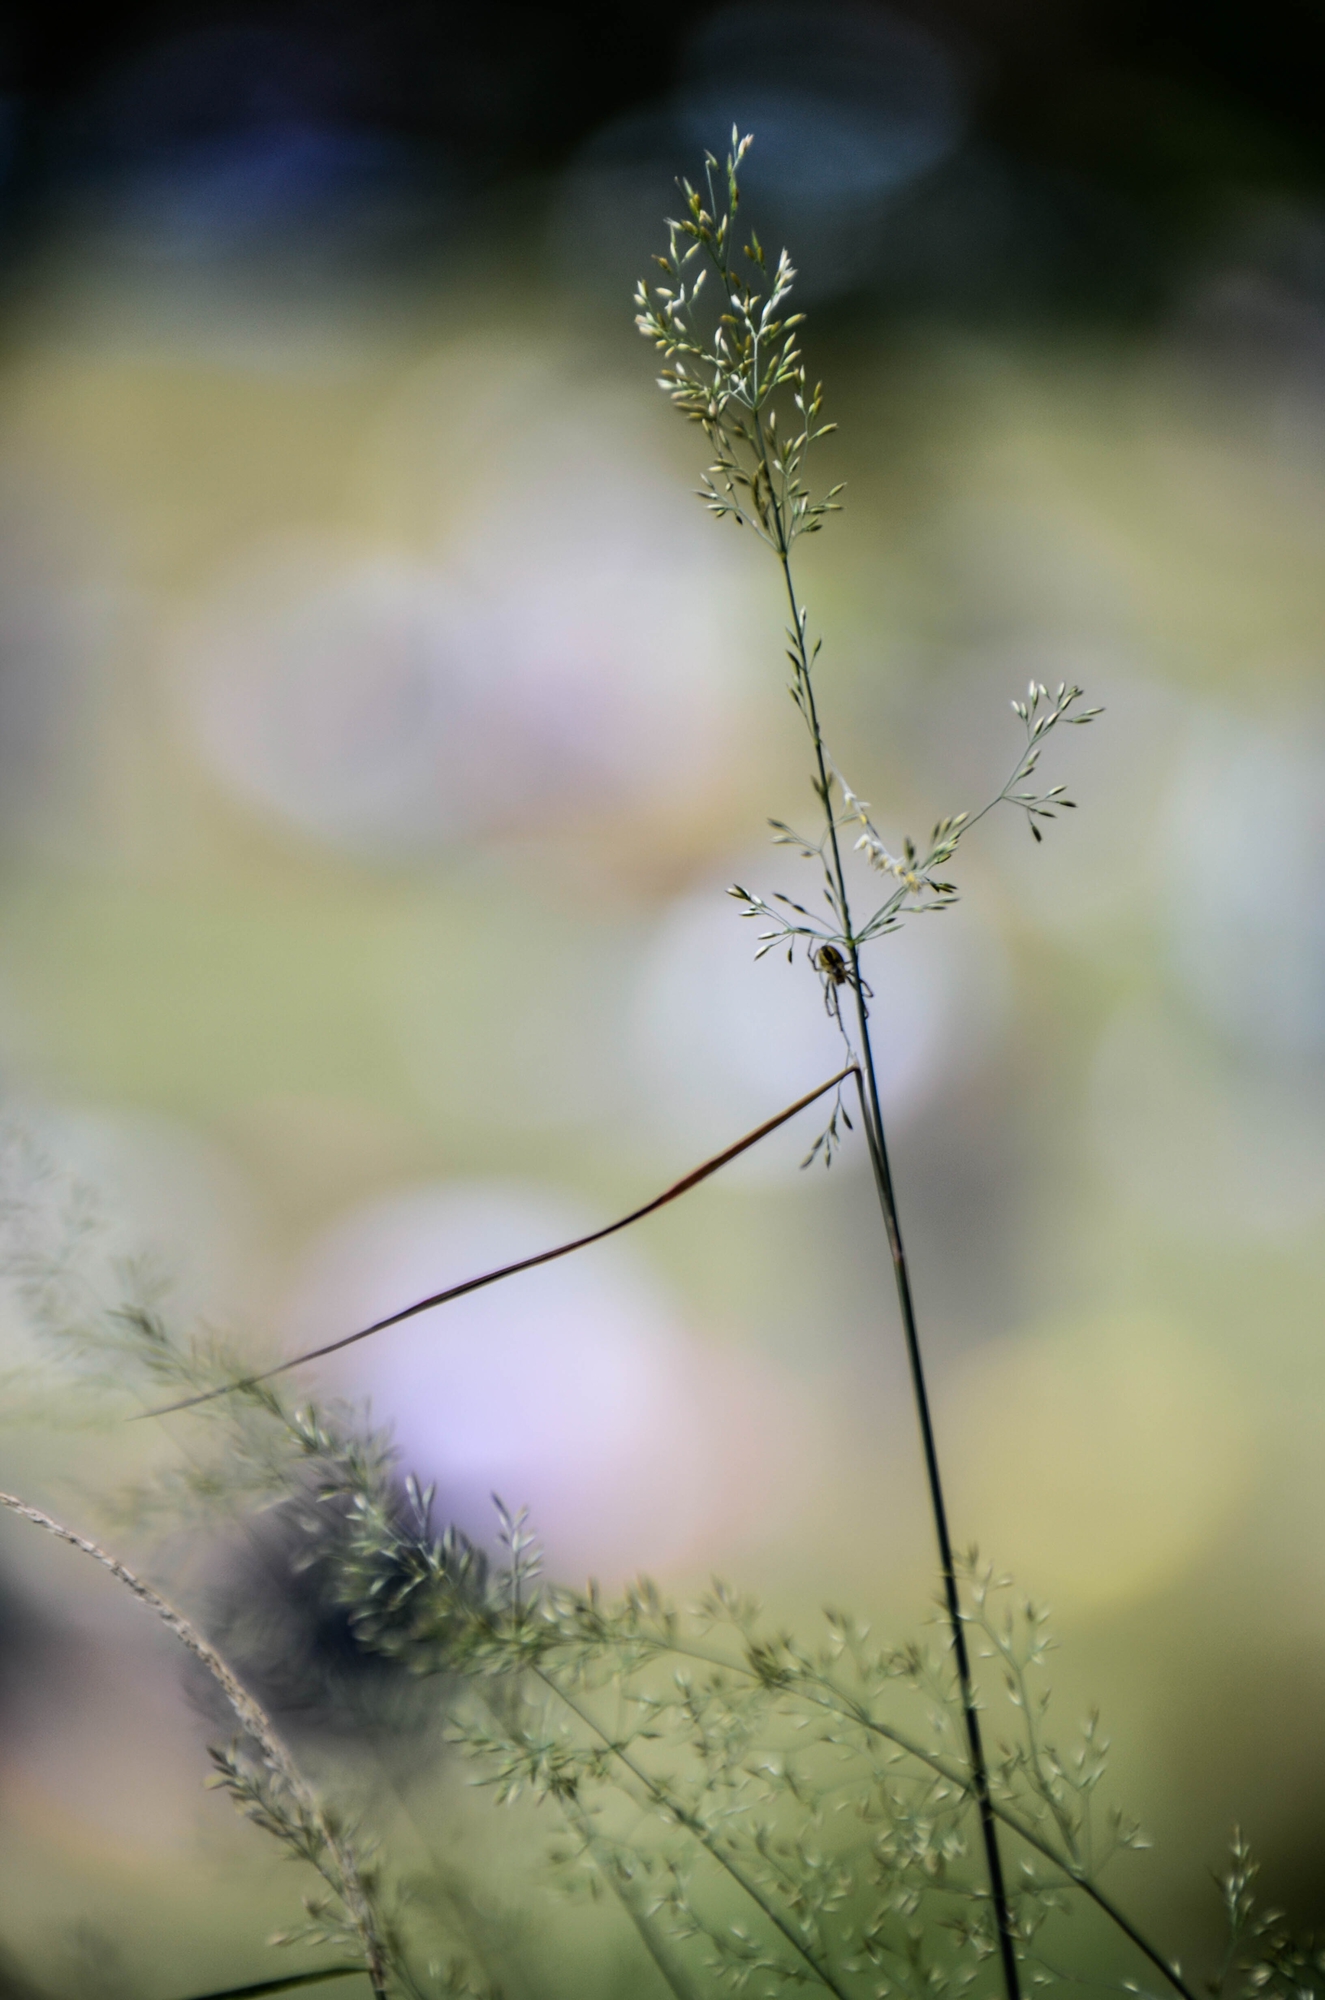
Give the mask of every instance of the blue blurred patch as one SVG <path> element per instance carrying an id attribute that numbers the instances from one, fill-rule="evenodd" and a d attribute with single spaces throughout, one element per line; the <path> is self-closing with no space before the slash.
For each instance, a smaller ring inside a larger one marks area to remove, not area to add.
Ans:
<path id="1" fill-rule="evenodd" d="M 825 297 L 867 283 L 878 260 L 878 230 L 896 198 L 951 155 L 963 138 L 965 93 L 954 59 L 933 37 L 877 8 L 753 3 L 723 8 L 692 40 L 678 91 L 666 102 L 611 122 L 591 140 L 568 175 L 556 232 L 559 252 L 600 280 L 609 272 L 614 286 L 657 246 L 659 204 L 676 213 L 675 175 L 699 176 L 705 150 L 724 156 L 734 126 L 756 138 L 743 177 L 743 213 L 774 250 L 789 243 L 802 277 L 802 297 Z"/>
<path id="2" fill-rule="evenodd" d="M 291 243 L 317 251 L 369 236 L 393 238 L 432 211 L 449 180 L 434 151 L 374 126 L 355 77 L 320 44 L 275 29 L 223 27 L 189 33 L 158 44 L 104 78 L 68 119 L 54 173 L 66 206 L 102 226 L 128 247 L 165 259 L 208 258 Z"/>
<path id="3" fill-rule="evenodd" d="M 163 150 L 147 164 L 123 176 L 114 189 L 109 221 L 166 256 L 215 255 L 290 235 L 325 239 L 358 230 L 399 203 L 414 178 L 396 143 L 383 137 L 297 125 L 248 131 Z"/>
<path id="4" fill-rule="evenodd" d="M 833 222 L 852 209 L 872 205 L 945 159 L 963 135 L 963 96 L 952 57 L 924 31 L 874 7 L 762 4 L 757 0 L 723 9 L 695 38 L 680 99 L 681 120 L 696 144 L 723 153 L 732 124 L 759 136 L 745 176 L 746 195 L 793 205 L 803 217 L 816 209 Z"/>

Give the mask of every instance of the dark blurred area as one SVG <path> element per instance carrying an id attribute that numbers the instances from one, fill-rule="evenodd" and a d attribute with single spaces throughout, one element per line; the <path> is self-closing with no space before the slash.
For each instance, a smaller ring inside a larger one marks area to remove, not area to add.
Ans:
<path id="1" fill-rule="evenodd" d="M 433 257 L 458 232 L 481 227 L 490 200 L 588 159 L 608 168 L 658 155 L 674 165 L 678 135 L 721 143 L 732 115 L 759 123 L 775 207 L 795 221 L 814 205 L 814 177 L 854 180 L 859 199 L 834 221 L 857 238 L 851 256 L 837 256 L 832 291 L 881 290 L 894 304 L 1144 316 L 1161 308 L 1186 268 L 1249 200 L 1317 195 L 1325 172 L 1317 48 L 1322 9 L 1304 0 L 1241 7 L 971 0 L 881 8 L 868 0 L 829 9 L 679 3 L 675 6 L 124 6 L 104 10 L 16 7 L 0 32 L 1 240 L 10 270 L 53 224 L 94 214 L 163 254 L 222 255 L 297 238 L 302 256 Z"/>

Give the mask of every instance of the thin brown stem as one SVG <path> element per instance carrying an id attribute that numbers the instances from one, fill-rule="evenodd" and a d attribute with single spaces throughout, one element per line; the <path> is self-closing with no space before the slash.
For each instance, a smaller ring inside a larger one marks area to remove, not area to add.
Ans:
<path id="1" fill-rule="evenodd" d="M 224 1395 L 251 1390 L 296 1367 L 330 1355 L 422 1313 L 527 1270 L 552 1262 L 607 1238 L 654 1213 L 695 1187 L 854 1074 L 855 1061 L 716 1155 L 712 1156 L 650 1201 L 605 1226 L 540 1253 L 488 1271 L 411 1304 L 351 1334 L 288 1359 L 263 1372 L 235 1380 L 142 1413 L 133 1419 L 171 1414 L 206 1404 Z"/>

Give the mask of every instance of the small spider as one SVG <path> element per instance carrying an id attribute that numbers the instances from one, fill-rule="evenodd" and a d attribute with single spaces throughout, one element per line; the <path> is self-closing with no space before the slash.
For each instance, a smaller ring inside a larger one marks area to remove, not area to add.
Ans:
<path id="1" fill-rule="evenodd" d="M 845 985 L 854 985 L 858 976 L 840 950 L 832 943 L 825 943 L 812 953 L 812 961 L 824 981 L 824 996 L 826 1011 L 841 1023 L 839 989 Z M 859 988 L 863 996 L 872 998 L 872 989 L 861 979 Z"/>

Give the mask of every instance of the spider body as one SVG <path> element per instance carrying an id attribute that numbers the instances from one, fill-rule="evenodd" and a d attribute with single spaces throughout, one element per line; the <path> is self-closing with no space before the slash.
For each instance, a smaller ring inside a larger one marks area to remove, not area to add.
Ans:
<path id="1" fill-rule="evenodd" d="M 872 997 L 872 989 L 859 976 L 840 949 L 832 943 L 824 943 L 811 953 L 812 962 L 822 978 L 825 1007 L 830 1016 L 841 1026 L 842 1022 L 839 994 L 842 986 L 856 986 L 859 979 L 859 990 L 863 998 Z"/>

